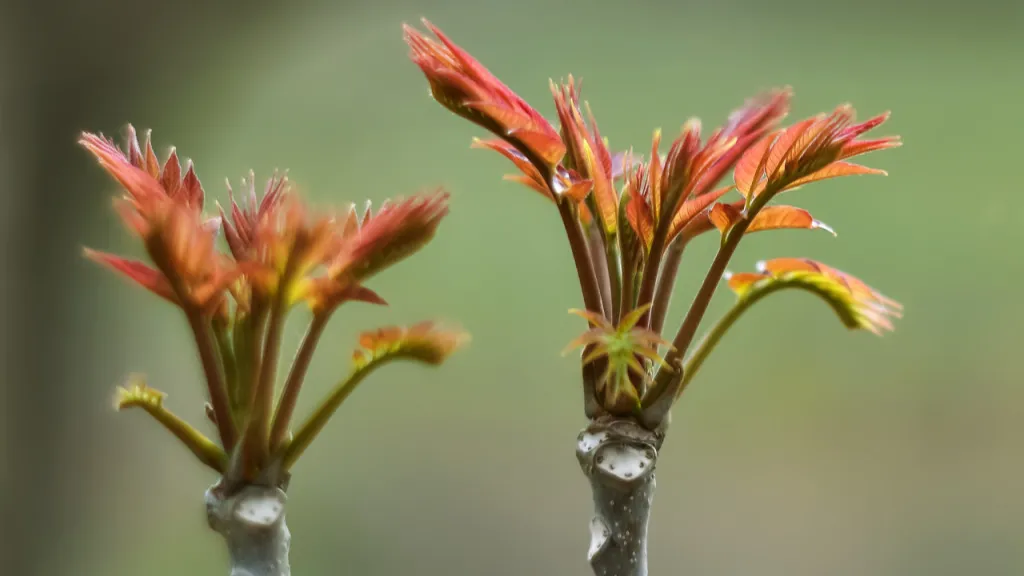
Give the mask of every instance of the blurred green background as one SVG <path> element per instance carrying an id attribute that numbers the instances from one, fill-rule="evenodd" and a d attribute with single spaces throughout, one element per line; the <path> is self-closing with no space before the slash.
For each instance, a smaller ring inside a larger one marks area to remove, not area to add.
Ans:
<path id="1" fill-rule="evenodd" d="M 177 412 L 202 423 L 201 375 L 184 324 L 173 309 L 81 259 L 80 246 L 139 253 L 108 206 L 117 189 L 73 141 L 81 129 L 120 134 L 126 122 L 154 130 L 156 146 L 194 158 L 210 196 L 224 200 L 223 178 L 236 183 L 252 167 L 261 179 L 280 166 L 319 205 L 381 199 L 443 184 L 454 194 L 451 214 L 428 249 L 371 283 L 392 305 L 387 310 L 352 304 L 337 316 L 314 362 L 302 409 L 344 372 L 356 332 L 379 324 L 437 318 L 459 322 L 474 334 L 473 344 L 438 371 L 398 365 L 379 372 L 352 397 L 298 466 L 289 493 L 295 574 L 584 575 L 590 493 L 573 457 L 574 436 L 583 424 L 577 362 L 558 353 L 582 327 L 564 311 L 580 304 L 575 274 L 556 212 L 532 192 L 499 179 L 509 168 L 496 154 L 468 149 L 478 130 L 432 103 L 419 70 L 407 60 L 399 24 L 428 16 L 546 114 L 553 115 L 546 79 L 575 74 L 613 146 L 646 149 L 655 126 L 671 134 L 691 115 L 711 126 L 758 89 L 791 84 L 797 93 L 792 117 L 803 117 L 850 100 L 863 116 L 893 110 L 886 132 L 904 135 L 905 147 L 869 158 L 892 176 L 827 182 L 796 191 L 787 201 L 806 207 L 840 233 L 778 232 L 751 236 L 736 255 L 732 269 L 748 269 L 761 257 L 809 256 L 851 272 L 906 305 L 906 318 L 885 338 L 845 331 L 824 305 L 802 293 L 775 296 L 746 316 L 718 349 L 677 408 L 661 461 L 651 540 L 653 574 L 866 575 L 1004 575 L 1024 573 L 1024 370 L 1021 366 L 1024 219 L 1020 211 L 1024 116 L 1024 7 L 1018 2 L 849 2 L 728 0 L 716 2 L 314 2 L 65 2 L 5 6 L 0 120 L 3 233 L 3 541 L 10 574 L 180 575 L 226 573 L 222 541 L 205 527 L 201 493 L 215 479 L 141 413 L 113 414 L 109 397 L 128 372 L 145 372 Z M 672 315 L 678 322 L 714 251 L 710 234 L 687 253 Z M 296 313 L 287 331 L 294 346 L 306 320 Z M 708 318 L 721 314 L 732 297 L 722 290 Z"/>

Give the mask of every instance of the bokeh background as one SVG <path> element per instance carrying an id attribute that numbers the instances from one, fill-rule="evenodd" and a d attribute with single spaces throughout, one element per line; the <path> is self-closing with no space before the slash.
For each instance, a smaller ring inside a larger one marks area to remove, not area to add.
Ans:
<path id="1" fill-rule="evenodd" d="M 223 179 L 284 168 L 311 199 L 325 205 L 405 194 L 441 184 L 453 191 L 453 210 L 429 248 L 371 283 L 393 305 L 386 310 L 352 304 L 337 316 L 313 365 L 302 409 L 344 372 L 356 332 L 376 325 L 435 317 L 459 322 L 474 333 L 473 344 L 438 371 L 397 365 L 375 375 L 347 403 L 297 467 L 289 495 L 295 574 L 429 575 L 589 574 L 585 554 L 591 495 L 573 457 L 574 436 L 583 424 L 577 362 L 558 353 L 582 327 L 564 311 L 579 304 L 575 272 L 555 211 L 533 193 L 499 179 L 508 167 L 499 156 L 467 147 L 478 130 L 432 103 L 420 73 L 407 59 L 399 25 L 427 15 L 545 113 L 552 113 L 546 79 L 575 74 L 613 146 L 646 148 L 655 126 L 671 134 L 691 115 L 712 126 L 757 89 L 791 84 L 798 118 L 850 100 L 864 115 L 893 110 L 888 132 L 904 135 L 905 147 L 870 158 L 892 176 L 821 183 L 790 196 L 840 233 L 776 232 L 750 237 L 732 262 L 735 270 L 773 256 L 812 256 L 857 275 L 907 305 L 896 333 L 880 339 L 844 330 L 821 302 L 796 292 L 771 298 L 740 321 L 678 406 L 661 462 L 651 540 L 652 573 L 699 575 L 1008 575 L 1024 573 L 1024 369 L 1021 365 L 1024 220 L 1019 207 L 1024 179 L 1024 4 L 1005 0 L 971 2 L 759 0 L 594 2 L 495 1 L 341 2 L 67 0 L 4 5 L 0 113 L 3 256 L 3 535 L 5 575 L 224 574 L 226 553 L 205 524 L 201 494 L 214 478 L 141 413 L 114 414 L 109 405 L 113 388 L 129 372 L 144 371 L 177 412 L 202 423 L 200 373 L 183 323 L 174 310 L 80 258 L 81 245 L 139 253 L 108 207 L 116 187 L 73 142 L 81 129 L 120 133 L 127 122 L 154 130 L 156 144 L 195 159 L 207 190 L 223 201 Z M 711 234 L 687 253 L 672 315 L 679 320 L 715 248 Z M 732 297 L 722 290 L 708 317 L 720 315 Z M 292 346 L 303 329 L 301 313 L 287 327 Z"/>

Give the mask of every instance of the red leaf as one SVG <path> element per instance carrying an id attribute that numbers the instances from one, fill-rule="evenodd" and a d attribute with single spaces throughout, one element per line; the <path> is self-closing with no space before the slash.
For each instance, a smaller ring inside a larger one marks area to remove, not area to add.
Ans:
<path id="1" fill-rule="evenodd" d="M 857 137 L 880 125 L 888 118 L 888 114 L 882 114 L 860 124 L 853 124 L 854 110 L 850 105 L 840 105 L 829 115 L 820 114 L 791 126 L 774 137 L 759 165 L 755 166 L 753 152 L 772 138 L 767 138 L 753 148 L 741 159 L 735 171 L 737 186 L 745 196 L 756 195 L 770 184 L 772 194 L 824 179 L 857 174 L 883 174 L 885 172 L 841 161 L 847 158 L 872 151 L 899 146 L 898 136 L 858 142 Z"/>
<path id="2" fill-rule="evenodd" d="M 859 124 L 847 127 L 838 134 L 837 137 L 844 140 L 852 140 L 870 130 L 879 126 L 889 119 L 891 113 L 887 111 Z"/>
<path id="3" fill-rule="evenodd" d="M 737 190 L 746 197 L 750 195 L 756 184 L 764 177 L 763 170 L 758 172 L 759 167 L 763 167 L 763 160 L 770 146 L 779 134 L 775 133 L 764 137 L 756 144 L 750 147 L 739 160 L 734 171 L 734 177 Z"/>
<path id="4" fill-rule="evenodd" d="M 137 210 L 135 205 L 128 199 L 124 197 L 119 197 L 114 199 L 113 203 L 114 209 L 125 225 L 131 232 L 142 238 L 148 237 L 151 232 L 152 228 L 151 223 Z"/>
<path id="5" fill-rule="evenodd" d="M 201 210 L 204 206 L 205 197 L 205 193 L 199 180 L 195 172 L 193 164 L 189 160 L 185 176 L 182 181 L 182 185 L 183 193 L 187 199 L 189 204 Z"/>
<path id="6" fill-rule="evenodd" d="M 539 184 L 534 180 L 525 175 L 507 174 L 503 176 L 503 180 L 504 180 L 521 184 L 537 192 L 550 201 L 555 202 L 555 199 L 548 188 Z"/>
<path id="7" fill-rule="evenodd" d="M 374 291 L 361 285 L 352 287 L 348 290 L 345 299 L 348 300 L 361 302 L 378 305 L 387 306 L 388 304 L 385 300 Z"/>
<path id="8" fill-rule="evenodd" d="M 762 208 L 751 223 L 746 232 L 750 233 L 759 231 L 781 229 L 823 229 L 835 235 L 831 227 L 813 218 L 809 212 L 803 209 L 791 206 L 779 205 Z"/>
<path id="9" fill-rule="evenodd" d="M 758 269 L 776 275 L 793 271 L 803 271 L 819 273 L 823 273 L 825 269 L 822 264 L 812 260 L 804 258 L 782 257 L 759 262 Z"/>
<path id="10" fill-rule="evenodd" d="M 588 192 L 592 191 L 598 217 L 606 234 L 614 234 L 617 229 L 618 199 L 612 184 L 612 171 L 610 154 L 597 133 L 592 114 L 590 115 L 591 125 L 587 126 L 579 106 L 579 88 L 570 74 L 567 84 L 559 86 L 551 82 L 550 86 L 554 99 L 561 126 L 562 138 L 572 165 L 581 177 L 591 181 L 592 185 Z"/>
<path id="11" fill-rule="evenodd" d="M 190 163 L 183 181 L 177 154 L 173 147 L 165 164 L 161 170 L 152 147 L 151 139 L 148 133 L 144 152 L 140 146 L 134 127 L 129 125 L 127 129 L 127 154 L 102 135 L 83 133 L 78 142 L 91 153 L 105 170 L 118 181 L 127 193 L 127 201 L 117 206 L 118 213 L 132 231 L 145 237 L 159 225 L 173 205 L 185 206 L 197 215 L 202 210 L 204 199 L 203 190 Z"/>
<path id="12" fill-rule="evenodd" d="M 495 134 L 523 147 L 539 160 L 550 166 L 556 165 L 565 155 L 565 145 L 548 122 L 536 112 L 529 113 L 495 100 L 465 101 L 463 106 L 477 115 L 481 115 L 497 125 L 498 130 L 491 130 Z"/>
<path id="13" fill-rule="evenodd" d="M 724 234 L 730 229 L 732 225 L 742 217 L 742 210 L 731 204 L 725 204 L 719 203 L 714 205 L 709 214 L 709 218 L 711 222 L 718 230 Z"/>
<path id="14" fill-rule="evenodd" d="M 356 234 L 346 239 L 328 267 L 328 276 L 340 283 L 359 282 L 396 263 L 417 251 L 432 239 L 442 219 L 448 212 L 448 193 L 442 190 L 433 193 L 416 196 L 381 208 L 376 215 L 367 219 Z"/>
<path id="15" fill-rule="evenodd" d="M 85 257 L 123 275 L 143 287 L 174 304 L 178 306 L 178 300 L 166 277 L 159 271 L 139 261 L 126 259 L 115 255 L 86 248 L 84 252 Z"/>
<path id="16" fill-rule="evenodd" d="M 356 369 L 361 369 L 372 361 L 402 357 L 414 359 L 432 365 L 439 365 L 453 352 L 469 341 L 469 335 L 461 330 L 444 329 L 431 322 L 422 322 L 408 327 L 390 326 L 363 333 L 359 336 L 359 348 L 352 356 Z"/>
<path id="17" fill-rule="evenodd" d="M 730 273 L 727 277 L 729 288 L 739 295 L 743 294 L 753 285 L 760 281 L 770 277 L 771 275 L 759 273 L 741 272 L 743 273 Z"/>
<path id="18" fill-rule="evenodd" d="M 839 280 L 856 295 L 875 298 L 888 305 L 901 310 L 903 306 L 896 301 L 883 296 L 876 290 L 857 278 L 853 276 L 824 264 L 807 258 L 776 258 L 771 260 L 760 262 L 758 268 L 776 275 L 793 271 L 804 271 L 818 273 Z"/>
<path id="19" fill-rule="evenodd" d="M 181 182 L 181 171 L 176 149 L 172 147 L 169 155 L 161 171 L 159 180 L 167 195 L 173 198 L 177 196 L 179 187 Z"/>
<path id="20" fill-rule="evenodd" d="M 689 198 L 693 194 L 700 191 L 698 187 L 704 188 L 707 182 L 717 178 L 718 170 L 712 168 L 718 164 L 719 160 L 727 156 L 732 149 L 737 143 L 737 137 L 730 137 L 725 139 L 715 138 L 709 141 L 700 151 L 694 159 L 689 180 L 682 194 L 683 199 Z"/>
<path id="21" fill-rule="evenodd" d="M 93 154 L 103 168 L 120 183 L 136 204 L 140 204 L 145 207 L 166 197 L 165 193 L 156 179 L 145 171 L 133 165 L 120 149 L 111 141 L 99 135 L 84 132 L 78 142 Z"/>
<path id="22" fill-rule="evenodd" d="M 653 219 L 656 221 L 660 221 L 661 208 L 662 204 L 662 180 L 664 171 L 660 154 L 660 146 L 662 133 L 660 129 L 654 131 L 652 139 L 651 158 L 647 166 L 647 181 L 649 188 L 649 196 Z"/>
<path id="23" fill-rule="evenodd" d="M 878 139 L 862 141 L 853 141 L 843 145 L 839 158 L 843 159 L 864 154 L 875 151 L 898 147 L 903 145 L 899 138 L 895 136 Z"/>
<path id="24" fill-rule="evenodd" d="M 602 138 L 596 121 L 589 105 L 585 103 L 589 124 L 592 131 L 591 137 L 595 154 L 596 154 L 599 166 L 603 172 L 607 174 L 610 180 L 616 179 L 615 168 L 612 154 L 608 148 L 606 140 Z M 615 190 L 612 190 L 613 195 Z"/>
<path id="25" fill-rule="evenodd" d="M 487 129 L 496 135 L 507 140 L 529 156 L 533 156 L 550 167 L 554 166 L 565 156 L 565 147 L 558 133 L 544 117 L 493 75 L 484 66 L 446 36 L 424 18 L 423 23 L 436 37 L 437 41 L 427 38 L 423 33 L 403 24 L 405 41 L 410 46 L 410 57 L 423 72 L 437 101 L 453 112 Z"/>
<path id="26" fill-rule="evenodd" d="M 570 198 L 576 202 L 582 202 L 587 196 L 593 188 L 593 182 L 588 179 L 576 181 L 570 184 L 570 186 L 560 191 L 560 195 Z"/>
<path id="27" fill-rule="evenodd" d="M 740 193 L 746 195 L 748 190 L 757 182 L 757 167 L 771 141 L 764 138 L 787 113 L 792 93 L 788 88 L 772 91 L 749 100 L 740 108 L 731 113 L 725 127 L 717 131 L 709 140 L 709 144 L 734 140 L 735 144 L 728 148 L 719 159 L 707 168 L 694 192 L 698 195 L 705 193 L 715 186 L 726 172 L 735 168 L 739 170 L 737 182 L 743 182 L 745 187 Z M 747 154 L 753 146 L 762 146 L 761 150 L 749 156 Z M 746 162 L 741 169 L 738 163 L 742 161 Z"/>
<path id="28" fill-rule="evenodd" d="M 649 207 L 643 198 L 637 192 L 630 195 L 626 209 L 626 213 L 627 219 L 633 230 L 643 243 L 646 250 L 650 249 L 653 241 L 654 229 L 654 221 Z"/>
<path id="29" fill-rule="evenodd" d="M 152 130 L 146 130 L 146 145 L 144 165 L 138 165 L 142 168 L 154 178 L 159 178 L 160 169 L 159 162 L 154 151 L 152 143 Z M 134 130 L 132 133 L 134 138 Z"/>
<path id="30" fill-rule="evenodd" d="M 701 148 L 701 132 L 702 126 L 699 119 L 691 118 L 686 121 L 682 129 L 682 133 L 673 141 L 665 160 L 665 167 L 662 174 L 659 190 L 661 196 L 659 214 L 663 211 L 668 212 L 674 211 L 680 201 L 684 201 L 701 175 L 696 169 L 700 163 L 700 157 L 706 150 Z"/>
<path id="31" fill-rule="evenodd" d="M 732 189 L 732 186 L 727 186 L 717 190 L 689 199 L 678 209 L 675 216 L 672 221 L 668 237 L 668 241 L 672 241 L 692 219 L 697 216 L 725 194 Z"/>
<path id="32" fill-rule="evenodd" d="M 801 121 L 782 132 L 772 145 L 763 162 L 763 172 L 769 180 L 775 177 L 776 173 L 783 164 L 785 160 L 798 146 L 802 142 L 801 138 L 818 122 L 826 118 L 822 115 Z M 755 194 L 759 191 L 755 189 Z"/>
<path id="33" fill-rule="evenodd" d="M 769 206 L 761 209 L 747 228 L 745 233 L 751 233 L 761 231 L 784 229 L 822 229 L 835 235 L 834 230 L 827 225 L 813 218 L 810 213 L 803 209 L 791 206 L 780 205 L 776 206 Z M 730 229 L 743 216 L 740 208 L 726 204 L 718 204 L 712 211 L 710 217 L 713 224 L 723 233 Z"/>
<path id="34" fill-rule="evenodd" d="M 796 138 L 785 152 L 778 166 L 778 172 L 768 172 L 769 177 L 795 172 L 801 170 L 801 162 L 810 151 L 820 149 L 822 145 L 832 139 L 837 129 L 844 122 L 848 122 L 853 113 L 852 108 L 845 106 L 840 106 L 830 116 L 820 115 L 816 116 L 811 124 Z"/>
<path id="35" fill-rule="evenodd" d="M 554 196 L 538 171 L 520 151 L 504 140 L 496 139 L 482 140 L 474 137 L 471 147 L 476 148 L 493 150 L 506 157 L 521 171 L 522 175 L 507 175 L 503 178 L 509 181 L 518 182 L 538 192 L 550 200 L 555 201 Z"/>
<path id="36" fill-rule="evenodd" d="M 804 258 L 778 258 L 758 263 L 758 269 L 776 278 L 805 282 L 810 286 L 820 288 L 819 293 L 829 299 L 835 309 L 849 326 L 863 328 L 878 334 L 883 330 L 893 330 L 891 319 L 901 317 L 902 305 L 894 300 L 883 295 L 856 277 L 816 261 Z"/>
<path id="37" fill-rule="evenodd" d="M 887 175 L 886 171 L 867 167 L 852 163 L 840 161 L 832 163 L 817 171 L 809 175 L 799 179 L 786 186 L 784 190 L 792 190 L 800 186 L 810 183 L 827 179 L 855 175 Z"/>

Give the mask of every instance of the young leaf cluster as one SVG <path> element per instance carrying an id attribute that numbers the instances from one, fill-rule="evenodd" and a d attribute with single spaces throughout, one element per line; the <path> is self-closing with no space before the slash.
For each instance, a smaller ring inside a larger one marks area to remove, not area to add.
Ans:
<path id="1" fill-rule="evenodd" d="M 384 306 L 384 299 L 364 284 L 373 276 L 421 249 L 431 240 L 448 209 L 448 193 L 438 191 L 359 210 L 352 204 L 335 214 L 317 213 L 301 201 L 284 175 L 272 176 L 259 197 L 251 174 L 242 201 L 237 202 L 229 185 L 230 204 L 213 216 L 205 215 L 206 193 L 190 161 L 183 168 L 175 150 L 160 164 L 148 136 L 143 146 L 129 126 L 126 151 L 101 135 L 85 133 L 79 141 L 124 189 L 114 206 L 131 233 L 139 238 L 149 258 L 148 263 L 86 248 L 86 256 L 135 282 L 180 309 L 188 321 L 206 380 L 208 418 L 217 429 L 216 443 L 164 407 L 164 395 L 136 377 L 117 392 L 117 408 L 141 407 L 172 433 L 205 464 L 224 476 L 228 483 L 282 484 L 287 472 L 355 385 L 376 367 L 398 358 L 438 365 L 466 339 L 464 333 L 423 322 L 411 328 L 385 328 L 364 334 L 351 371 L 292 434 L 292 415 L 315 349 L 330 318 L 343 303 L 355 301 Z M 283 381 L 278 382 L 278 365 L 282 350 L 282 332 L 287 316 L 302 306 L 312 313 L 306 334 Z"/>

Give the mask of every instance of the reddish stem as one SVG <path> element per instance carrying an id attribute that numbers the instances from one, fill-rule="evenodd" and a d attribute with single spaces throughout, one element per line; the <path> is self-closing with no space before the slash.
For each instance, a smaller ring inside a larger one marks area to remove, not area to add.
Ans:
<path id="1" fill-rule="evenodd" d="M 214 413 L 219 435 L 225 451 L 230 452 L 236 441 L 236 433 L 225 384 L 216 347 L 210 332 L 209 324 L 199 310 L 191 307 L 185 307 L 186 315 L 193 334 L 207 383 L 210 404 Z"/>
<path id="2" fill-rule="evenodd" d="M 285 441 L 298 396 L 316 347 L 332 313 L 332 309 L 321 312 L 315 313 L 290 369 L 274 418 L 270 434 L 270 449 L 272 453 L 282 446 Z"/>
<path id="3" fill-rule="evenodd" d="M 683 252 L 687 243 L 685 237 L 680 235 L 670 244 L 666 253 L 655 291 L 652 307 L 650 313 L 651 317 L 650 330 L 660 334 L 664 326 Z"/>
<path id="4" fill-rule="evenodd" d="M 541 162 L 533 161 L 534 165 L 544 177 L 549 189 L 556 199 L 559 213 L 565 229 L 575 263 L 583 297 L 585 308 L 590 311 L 605 315 L 600 291 L 594 267 L 590 257 L 590 251 L 580 223 L 572 208 L 571 200 L 562 197 L 555 177 L 554 170 Z"/>
<path id="5" fill-rule="evenodd" d="M 279 287 L 279 292 L 271 306 L 257 385 L 253 393 L 253 401 L 250 407 L 244 441 L 248 465 L 260 465 L 269 454 L 269 425 L 274 397 L 274 391 L 281 340 L 287 305 L 284 288 Z M 282 287 L 286 284 L 282 280 Z M 283 279 L 288 277 L 283 275 Z"/>
<path id="6" fill-rule="evenodd" d="M 598 228 L 599 224 L 593 223 L 589 229 L 589 239 L 588 246 L 592 265 L 594 269 L 604 311 L 609 314 L 613 309 L 611 276 L 609 270 L 609 264 L 602 231 Z"/>
<path id="7" fill-rule="evenodd" d="M 750 222 L 746 217 L 737 222 L 730 231 L 715 257 L 673 341 L 674 348 L 664 357 L 673 370 L 660 369 L 650 390 L 643 402 L 645 407 L 651 405 L 673 384 L 673 380 L 681 379 L 681 360 L 694 338 L 700 323 L 722 278 L 731 257 L 734 253 Z"/>

